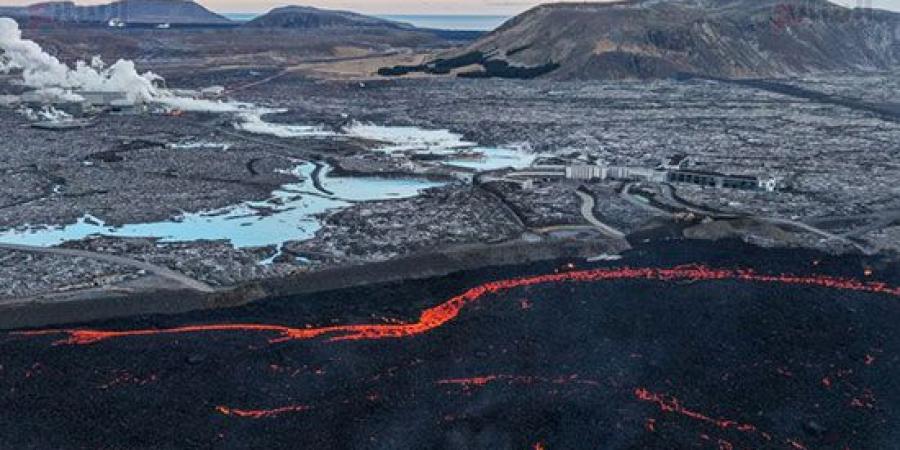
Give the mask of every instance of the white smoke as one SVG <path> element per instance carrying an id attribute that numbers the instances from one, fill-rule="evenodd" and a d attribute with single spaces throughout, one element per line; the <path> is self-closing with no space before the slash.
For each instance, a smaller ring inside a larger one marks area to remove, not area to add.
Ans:
<path id="1" fill-rule="evenodd" d="M 254 105 L 235 102 L 227 102 L 190 98 L 155 86 L 154 82 L 162 78 L 150 72 L 138 73 L 133 62 L 128 60 L 120 60 L 108 67 L 97 55 L 89 62 L 79 61 L 71 68 L 43 50 L 36 42 L 22 38 L 22 33 L 15 20 L 0 17 L 0 73 L 7 73 L 15 69 L 21 70 L 22 81 L 24 85 L 35 88 L 31 96 L 46 99 L 48 103 L 55 101 L 77 101 L 83 99 L 77 95 L 77 91 L 114 92 L 124 93 L 131 102 L 157 103 L 171 109 L 221 113 L 232 113 L 250 110 Z"/>
<path id="2" fill-rule="evenodd" d="M 149 101 L 159 94 L 153 83 L 161 78 L 150 72 L 138 74 L 132 61 L 120 60 L 108 67 L 96 56 L 90 63 L 78 60 L 74 69 L 61 62 L 55 57 L 45 52 L 36 42 L 22 38 L 22 34 L 16 21 L 8 18 L 0 18 L 0 73 L 6 73 L 14 69 L 21 69 L 24 85 L 40 90 L 51 89 L 76 90 L 125 93 L 130 101 Z"/>
<path id="3" fill-rule="evenodd" d="M 313 137 L 325 137 L 334 135 L 335 134 L 320 126 L 293 125 L 265 122 L 262 117 L 264 114 L 283 112 L 283 110 L 263 110 L 249 111 L 240 114 L 241 122 L 235 124 L 235 128 L 249 133 L 269 135 L 282 138 Z"/>
<path id="4" fill-rule="evenodd" d="M 281 111 L 261 107 L 248 103 L 194 98 L 187 92 L 158 88 L 154 82 L 163 79 L 151 72 L 138 73 L 133 62 L 128 60 L 120 60 L 108 67 L 99 57 L 95 57 L 89 62 L 77 61 L 73 69 L 43 50 L 36 42 L 22 38 L 22 33 L 15 20 L 0 17 L 0 73 L 7 73 L 15 69 L 21 70 L 22 84 L 35 89 L 29 96 L 51 103 L 59 101 L 80 101 L 84 99 L 78 95 L 78 91 L 109 92 L 124 93 L 131 102 L 152 103 L 171 110 L 235 114 L 240 121 L 234 125 L 237 129 L 258 134 L 266 134 L 283 138 L 325 136 L 332 134 L 320 127 L 266 123 L 262 118 L 263 115 Z M 62 117 L 51 112 L 29 110 L 28 117 L 45 118 Z"/>
<path id="5" fill-rule="evenodd" d="M 20 113 L 30 120 L 35 121 L 47 121 L 58 122 L 72 119 L 71 115 L 63 111 L 57 109 L 51 106 L 46 106 L 41 109 L 21 108 Z"/>
<path id="6" fill-rule="evenodd" d="M 388 127 L 358 122 L 354 122 L 343 128 L 344 133 L 350 136 L 383 143 L 379 150 L 389 153 L 393 153 L 413 151 L 421 153 L 445 154 L 454 153 L 462 149 L 477 147 L 476 143 L 464 140 L 463 135 L 444 130 L 430 130 L 417 127 Z"/>
<path id="7" fill-rule="evenodd" d="M 253 104 L 241 102 L 213 100 L 194 98 L 176 94 L 170 91 L 164 90 L 159 90 L 158 94 L 153 101 L 171 109 L 186 111 L 217 113 L 236 113 L 251 110 L 257 108 Z"/>

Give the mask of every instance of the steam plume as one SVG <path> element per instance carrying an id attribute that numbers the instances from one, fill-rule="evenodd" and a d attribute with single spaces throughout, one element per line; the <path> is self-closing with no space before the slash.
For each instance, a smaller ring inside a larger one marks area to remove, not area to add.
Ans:
<path id="1" fill-rule="evenodd" d="M 128 60 L 119 60 L 108 68 L 99 57 L 94 57 L 91 62 L 79 61 L 71 68 L 43 50 L 36 42 L 22 38 L 22 33 L 15 20 L 0 17 L 0 73 L 7 73 L 15 69 L 21 70 L 23 84 L 36 89 L 37 94 L 47 99 L 48 103 L 52 100 L 83 100 L 76 91 L 119 92 L 125 94 L 130 101 L 152 103 L 177 110 L 237 114 L 240 122 L 234 125 L 239 129 L 254 133 L 271 135 L 279 137 L 298 137 L 328 135 L 325 131 L 317 127 L 270 124 L 263 121 L 261 116 L 278 111 L 258 107 L 248 103 L 200 99 L 179 95 L 169 90 L 155 87 L 154 82 L 162 78 L 150 72 L 138 73 L 133 62 Z M 49 113 L 32 113 L 32 117 L 60 117 Z"/>
<path id="2" fill-rule="evenodd" d="M 0 18 L 0 73 L 6 73 L 14 69 L 21 69 L 24 85 L 41 90 L 54 89 L 111 92 L 123 92 L 131 101 L 151 101 L 158 93 L 152 82 L 161 78 L 150 72 L 138 74 L 132 61 L 120 60 L 107 68 L 101 59 L 95 57 L 90 64 L 79 60 L 73 69 L 46 52 L 34 41 L 23 39 L 17 22 L 8 18 Z"/>

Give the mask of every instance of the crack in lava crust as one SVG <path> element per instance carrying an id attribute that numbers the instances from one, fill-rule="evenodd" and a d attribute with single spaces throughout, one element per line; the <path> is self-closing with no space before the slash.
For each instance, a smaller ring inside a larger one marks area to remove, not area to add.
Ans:
<path id="1" fill-rule="evenodd" d="M 280 416 L 280 415 L 288 413 L 306 412 L 314 409 L 310 406 L 306 405 L 291 405 L 293 406 L 288 406 L 271 409 L 249 410 L 232 408 L 224 406 L 217 406 L 216 411 L 225 416 L 229 416 L 254 419 L 260 419 Z"/>
<path id="2" fill-rule="evenodd" d="M 784 274 L 776 275 L 761 274 L 749 269 L 715 269 L 697 265 L 690 265 L 664 269 L 656 268 L 604 268 L 548 274 L 488 282 L 475 287 L 434 307 L 424 310 L 417 322 L 402 324 L 371 324 L 347 325 L 312 328 L 298 328 L 280 325 L 256 324 L 215 324 L 195 325 L 163 329 L 144 329 L 113 331 L 82 329 L 59 329 L 22 332 L 13 334 L 24 336 L 35 336 L 65 334 L 69 337 L 55 343 L 62 344 L 86 345 L 112 339 L 130 337 L 212 332 L 246 332 L 273 333 L 279 336 L 269 340 L 272 343 L 328 337 L 328 341 L 391 339 L 421 335 L 440 327 L 455 319 L 465 307 L 488 295 L 523 287 L 566 282 L 590 282 L 620 280 L 691 281 L 705 281 L 728 280 L 761 283 L 813 286 L 833 289 L 883 294 L 900 297 L 900 287 L 894 287 L 882 282 L 867 282 L 851 279 L 819 275 L 801 276 Z"/>
<path id="3" fill-rule="evenodd" d="M 641 387 L 634 389 L 634 396 L 639 400 L 656 404 L 662 413 L 674 414 L 710 425 L 722 430 L 734 430 L 749 435 L 761 438 L 765 443 L 766 448 L 773 447 L 773 435 L 760 430 L 754 425 L 733 420 L 720 418 L 715 418 L 687 408 L 676 398 L 653 392 Z M 788 438 L 783 440 L 783 444 L 794 450 L 808 450 L 807 446 L 794 439 Z M 733 450 L 737 448 L 730 442 L 719 438 L 718 444 L 719 450 Z M 651 418 L 648 422 L 647 430 L 651 432 L 655 432 L 655 420 Z"/>
<path id="4" fill-rule="evenodd" d="M 772 439 L 770 434 L 758 430 L 756 426 L 727 419 L 715 418 L 685 408 L 678 399 L 674 397 L 668 398 L 666 396 L 652 392 L 644 388 L 635 388 L 634 393 L 635 397 L 640 400 L 657 404 L 662 412 L 677 414 L 712 425 L 722 430 L 733 429 L 744 433 L 759 434 L 768 441 Z"/>

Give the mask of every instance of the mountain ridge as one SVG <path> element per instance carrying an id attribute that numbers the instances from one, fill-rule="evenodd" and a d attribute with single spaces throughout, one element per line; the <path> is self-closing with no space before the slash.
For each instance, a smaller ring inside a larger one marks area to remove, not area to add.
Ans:
<path id="1" fill-rule="evenodd" d="M 468 46 L 444 53 L 429 64 L 397 71 L 386 70 L 384 74 L 400 74 L 416 71 L 446 73 L 465 66 L 480 65 L 482 69 L 464 72 L 462 76 L 534 77 L 539 76 L 567 79 L 657 78 L 686 74 L 730 78 L 781 77 L 816 72 L 844 70 L 882 70 L 900 66 L 900 14 L 876 9 L 850 9 L 822 0 L 627 0 L 613 3 L 556 3 L 539 5 L 513 18 Z"/>
<path id="2" fill-rule="evenodd" d="M 31 20 L 39 20 L 62 23 L 85 24 L 105 24 L 114 19 L 130 25 L 157 25 L 161 24 L 180 25 L 234 25 L 232 21 L 214 12 L 191 0 L 121 0 L 110 3 L 98 5 L 78 5 L 71 1 L 45 2 L 22 7 L 0 7 L 0 16 L 6 15 L 16 19 Z"/>
<path id="3" fill-rule="evenodd" d="M 307 6 L 299 6 L 294 5 L 276 8 L 248 22 L 242 26 L 249 27 L 290 28 L 308 29 L 342 27 L 360 27 L 381 28 L 403 30 L 410 30 L 416 28 L 411 25 L 347 11 L 321 9 Z"/>

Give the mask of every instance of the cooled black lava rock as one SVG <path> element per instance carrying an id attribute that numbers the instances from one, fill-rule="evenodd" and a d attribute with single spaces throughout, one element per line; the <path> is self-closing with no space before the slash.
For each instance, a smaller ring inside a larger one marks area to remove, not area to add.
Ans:
<path id="1" fill-rule="evenodd" d="M 535 284 L 508 290 L 490 288 L 456 317 L 417 336 L 376 340 L 332 340 L 351 333 L 296 340 L 274 331 L 251 331 L 253 324 L 285 325 L 298 328 L 374 323 L 383 325 L 416 323 L 424 311 L 485 282 L 571 270 L 566 260 L 518 267 L 491 268 L 444 277 L 268 300 L 230 309 L 95 323 L 77 327 L 111 330 L 148 329 L 144 334 L 72 345 L 54 344 L 66 335 L 0 335 L 0 448 L 309 448 L 346 449 L 442 448 L 455 449 L 589 448 L 618 449 L 729 448 L 818 449 L 833 448 L 888 449 L 900 441 L 900 395 L 895 382 L 900 374 L 900 300 L 895 296 L 811 285 L 725 280 L 684 283 L 635 279 Z M 762 273 L 826 274 L 835 277 L 900 284 L 900 272 L 894 264 L 866 279 L 862 270 L 873 262 L 859 257 L 837 257 L 799 250 L 770 251 L 735 243 L 679 242 L 638 247 L 615 267 L 671 267 L 690 263 L 755 269 Z M 153 333 L 157 329 L 212 324 L 241 324 L 248 330 Z M 846 304 L 852 304 L 860 312 L 847 315 Z"/>

